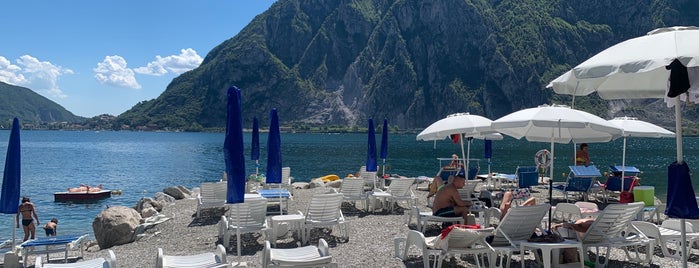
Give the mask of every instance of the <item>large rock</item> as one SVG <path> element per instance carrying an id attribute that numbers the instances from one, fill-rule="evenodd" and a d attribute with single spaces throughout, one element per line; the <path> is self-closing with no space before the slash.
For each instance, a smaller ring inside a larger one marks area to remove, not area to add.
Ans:
<path id="1" fill-rule="evenodd" d="M 141 218 L 140 214 L 135 210 L 131 208 L 123 206 L 113 206 L 102 211 L 94 220 L 92 225 L 95 238 L 101 249 L 106 249 L 116 245 L 126 244 L 134 241 L 135 228 L 140 224 Z"/>
<path id="2" fill-rule="evenodd" d="M 188 197 L 191 196 L 191 191 L 185 187 L 181 185 L 176 186 Z"/>
<path id="3" fill-rule="evenodd" d="M 315 178 L 317 179 L 313 179 L 309 184 L 309 188 L 314 189 L 312 188 L 324 187 L 324 182 L 319 178 Z"/>
<path id="4" fill-rule="evenodd" d="M 183 199 L 187 197 L 185 193 L 179 187 L 173 186 L 171 187 L 166 188 L 162 191 L 166 194 L 169 195 L 178 200 Z"/>
<path id="5" fill-rule="evenodd" d="M 158 212 L 162 211 L 163 206 L 164 202 L 157 201 L 149 197 L 145 198 L 143 198 L 136 203 L 135 210 L 137 211 L 141 211 L 147 208 L 153 208 Z"/>
<path id="6" fill-rule="evenodd" d="M 173 202 L 176 200 L 173 197 L 162 192 L 157 192 L 155 195 L 155 200 L 160 202 L 169 203 Z"/>
<path id="7" fill-rule="evenodd" d="M 325 186 L 328 187 L 336 188 L 340 188 L 342 181 L 340 180 L 334 180 L 336 181 L 331 181 L 326 183 Z"/>

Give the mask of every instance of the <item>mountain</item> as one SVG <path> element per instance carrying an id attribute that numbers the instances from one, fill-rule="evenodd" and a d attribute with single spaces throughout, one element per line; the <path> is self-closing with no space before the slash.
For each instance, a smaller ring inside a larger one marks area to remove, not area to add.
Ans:
<path id="1" fill-rule="evenodd" d="M 0 82 L 0 125 L 7 125 L 6 122 L 11 123 L 13 118 L 17 117 L 21 123 L 29 123 L 37 125 L 54 122 L 81 123 L 87 119 L 75 115 L 56 103 L 42 96 L 27 88 L 12 85 Z"/>
<path id="2" fill-rule="evenodd" d="M 319 1 L 315 0 L 279 0 L 232 38 L 212 49 L 199 67 L 175 78 L 158 98 L 140 103 L 118 117 L 119 124 L 165 126 L 190 130 L 225 126 L 225 90 L 233 84 L 241 88 L 245 126 L 250 125 L 254 116 L 266 123 L 270 109 L 277 107 L 282 123 L 298 125 L 336 125 L 363 126 L 368 118 L 388 118 L 391 125 L 403 128 L 422 128 L 451 113 L 468 112 L 494 119 L 516 110 L 553 102 L 569 104 L 571 97 L 557 95 L 544 87 L 549 81 L 603 49 L 626 39 L 641 35 L 655 28 L 676 25 L 699 25 L 699 3 L 689 0 L 606 1 L 602 0 L 430 0 L 420 1 L 386 0 Z M 673 117 L 658 101 L 608 102 L 592 96 L 576 98 L 576 106 L 607 118 L 618 114 L 635 115 L 658 123 Z"/>

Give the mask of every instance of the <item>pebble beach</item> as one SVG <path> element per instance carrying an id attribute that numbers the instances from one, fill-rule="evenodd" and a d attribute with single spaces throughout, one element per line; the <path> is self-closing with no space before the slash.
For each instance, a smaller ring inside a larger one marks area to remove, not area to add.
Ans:
<path id="1" fill-rule="evenodd" d="M 358 209 L 350 203 L 343 203 L 343 213 L 350 226 L 350 236 L 348 242 L 320 229 L 315 229 L 311 234 L 311 242 L 323 238 L 328 242 L 332 256 L 339 267 L 423 267 L 421 253 L 414 247 L 404 261 L 394 257 L 394 238 L 405 236 L 407 230 L 415 229 L 415 223 L 406 224 L 405 208 L 399 207 L 392 212 L 379 211 L 370 213 Z M 217 226 L 221 215 L 226 215 L 223 209 L 208 209 L 200 218 L 196 218 L 196 198 L 187 198 L 176 201 L 165 206 L 161 213 L 170 219 L 147 230 L 141 238 L 134 242 L 109 248 L 115 252 L 118 267 L 154 267 L 158 248 L 162 248 L 165 255 L 190 255 L 214 251 L 217 244 L 222 242 L 217 239 Z M 249 267 L 260 267 L 265 238 L 257 234 L 244 234 L 243 239 L 242 256 L 237 257 L 234 239 L 227 253 L 227 261 L 233 266 L 242 261 Z M 681 265 L 678 261 L 662 256 L 660 249 L 656 247 L 651 266 L 626 262 L 624 252 L 613 248 L 608 267 L 675 267 Z M 312 195 L 329 190 L 328 188 L 315 188 L 311 189 L 296 189 L 289 205 L 289 212 L 304 211 Z M 108 256 L 108 250 L 98 248 L 96 242 L 85 245 L 84 260 Z M 477 267 L 473 258 L 469 257 L 453 258 L 444 262 L 445 267 Z M 291 248 L 300 246 L 300 242 L 291 236 L 277 241 L 277 248 Z M 535 186 L 531 195 L 536 197 L 538 202 L 545 202 L 549 192 L 541 186 Z M 428 211 L 426 204 L 427 191 L 414 190 L 421 211 Z M 440 228 L 436 225 L 431 225 L 425 232 L 426 236 L 433 236 L 438 234 Z M 537 267 L 532 254 L 525 256 L 525 267 Z M 699 267 L 699 257 L 690 254 L 689 267 Z M 519 257 L 513 257 L 512 267 L 520 267 L 521 261 Z M 277 215 L 278 207 L 270 206 L 269 215 Z M 52 261 L 62 258 L 62 254 L 51 256 Z M 33 265 L 34 257 L 27 264 Z M 554 203 L 566 201 L 554 199 Z M 71 256 L 77 255 L 72 251 Z M 604 204 L 599 203 L 601 209 Z"/>

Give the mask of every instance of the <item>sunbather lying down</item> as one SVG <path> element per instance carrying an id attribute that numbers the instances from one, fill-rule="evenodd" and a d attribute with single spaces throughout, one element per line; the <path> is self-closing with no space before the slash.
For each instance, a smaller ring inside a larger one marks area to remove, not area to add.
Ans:
<path id="1" fill-rule="evenodd" d="M 514 193 L 510 191 L 506 191 L 503 195 L 502 201 L 500 205 L 500 209 L 501 213 L 500 220 L 506 215 L 508 210 L 512 207 L 512 202 L 514 198 Z M 533 196 L 525 201 L 520 205 L 525 206 L 529 206 L 536 205 L 536 200 Z"/>
<path id="2" fill-rule="evenodd" d="M 79 187 L 69 188 L 68 187 L 68 192 L 98 192 L 102 190 L 102 184 L 96 185 L 98 186 L 92 187 L 90 186 L 85 184 L 81 184 Z"/>

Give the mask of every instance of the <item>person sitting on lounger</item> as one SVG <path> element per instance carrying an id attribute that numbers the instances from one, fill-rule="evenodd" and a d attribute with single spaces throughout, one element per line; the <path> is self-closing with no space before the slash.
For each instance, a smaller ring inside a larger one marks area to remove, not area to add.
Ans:
<path id="1" fill-rule="evenodd" d="M 433 215 L 444 217 L 463 217 L 466 223 L 469 209 L 472 205 L 470 201 L 463 201 L 457 191 L 465 186 L 466 180 L 463 173 L 459 173 L 454 178 L 452 182 L 443 187 L 436 193 L 433 205 Z"/>

